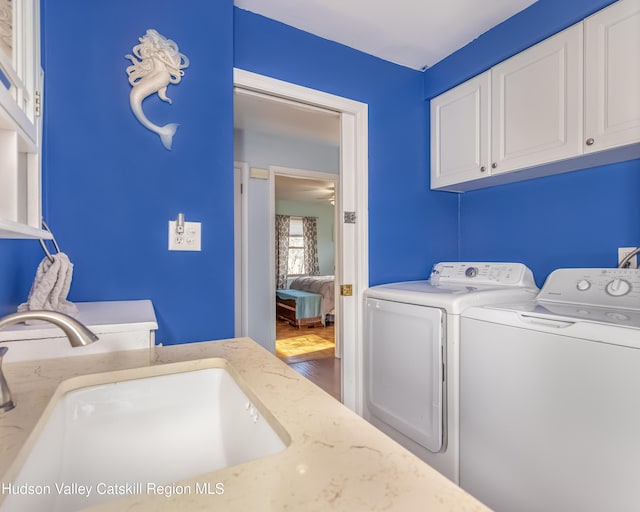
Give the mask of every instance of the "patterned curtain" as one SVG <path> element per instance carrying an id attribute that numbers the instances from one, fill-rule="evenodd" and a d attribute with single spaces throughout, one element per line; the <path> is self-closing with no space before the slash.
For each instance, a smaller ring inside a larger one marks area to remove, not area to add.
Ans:
<path id="1" fill-rule="evenodd" d="M 275 260 L 276 266 L 276 289 L 287 289 L 287 283 L 289 248 L 290 216 L 284 215 L 276 215 L 275 229 L 276 241 L 276 256 Z"/>
<path id="2" fill-rule="evenodd" d="M 319 275 L 318 251 L 317 246 L 317 217 L 303 217 L 303 230 L 304 252 L 304 266 L 306 274 L 311 275 Z"/>

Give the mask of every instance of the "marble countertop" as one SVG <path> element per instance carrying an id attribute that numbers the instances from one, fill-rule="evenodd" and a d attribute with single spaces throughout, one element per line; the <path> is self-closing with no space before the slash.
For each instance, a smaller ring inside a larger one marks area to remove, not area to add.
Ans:
<path id="1" fill-rule="evenodd" d="M 414 510 L 471 512 L 488 510 L 485 506 L 347 408 L 247 337 L 228 340 L 205 342 L 95 355 L 6 364 L 4 370 L 17 406 L 13 411 L 0 416 L 0 472 L 3 484 L 10 482 L 16 470 L 15 464 L 25 442 L 34 442 L 29 436 L 61 383 L 70 378 L 123 369 L 139 369 L 142 375 L 146 368 L 169 363 L 193 361 L 194 369 L 200 359 L 219 357 L 227 360 L 290 436 L 291 442 L 284 451 L 267 457 L 198 476 L 192 480 L 176 483 L 185 486 L 208 483 L 212 489 L 224 489 L 221 494 L 194 493 L 186 495 L 147 494 L 131 495 L 92 507 L 92 511 L 130 511 L 221 510 L 230 511 L 337 510 L 341 511 Z"/>

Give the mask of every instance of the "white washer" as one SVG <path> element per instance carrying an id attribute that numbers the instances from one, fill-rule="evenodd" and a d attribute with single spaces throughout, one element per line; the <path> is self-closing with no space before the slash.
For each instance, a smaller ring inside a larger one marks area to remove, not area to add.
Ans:
<path id="1" fill-rule="evenodd" d="M 524 265 L 517 263 L 481 263 L 443 262 L 434 266 L 429 280 L 394 283 L 371 287 L 365 293 L 364 394 L 365 398 L 364 415 L 366 419 L 454 482 L 458 484 L 458 375 L 459 315 L 465 308 L 476 305 L 523 300 L 533 297 L 537 291 L 531 271 Z"/>
<path id="2" fill-rule="evenodd" d="M 583 512 L 638 511 L 640 503 L 640 270 L 616 269 L 559 269 L 550 274 L 536 300 L 519 305 L 472 308 L 464 312 L 461 319 L 460 380 L 460 486 L 498 512 L 578 511 Z"/>

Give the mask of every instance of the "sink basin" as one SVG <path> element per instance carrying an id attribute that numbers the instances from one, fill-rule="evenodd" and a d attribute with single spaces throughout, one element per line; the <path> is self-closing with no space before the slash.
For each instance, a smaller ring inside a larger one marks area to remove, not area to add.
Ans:
<path id="1" fill-rule="evenodd" d="M 92 376 L 91 386 L 83 376 L 66 381 L 49 405 L 40 422 L 16 462 L 24 461 L 13 480 L 13 488 L 4 501 L 0 510 L 57 511 L 76 510 L 131 494 L 158 493 L 159 486 L 169 485 L 209 472 L 274 454 L 285 449 L 290 440 L 284 430 L 234 373 L 233 369 L 223 358 L 198 361 L 208 367 L 183 371 L 187 362 L 146 368 L 144 372 L 167 372 L 131 379 L 133 369 Z M 189 488 L 191 494 L 204 489 Z M 30 495 L 28 488 L 37 491 Z"/>

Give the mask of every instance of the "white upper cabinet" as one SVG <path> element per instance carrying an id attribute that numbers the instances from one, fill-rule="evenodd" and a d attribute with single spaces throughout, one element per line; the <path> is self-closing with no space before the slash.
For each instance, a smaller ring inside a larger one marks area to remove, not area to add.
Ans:
<path id="1" fill-rule="evenodd" d="M 479 178 L 486 172 L 490 156 L 489 136 L 490 132 L 489 115 L 490 81 L 490 72 L 486 72 L 443 94 L 431 101 L 431 166 L 432 170 L 431 181 L 432 188 L 438 188 L 460 182 Z"/>
<path id="2" fill-rule="evenodd" d="M 0 0 L 0 238 L 50 238 L 49 234 L 41 229 L 41 182 L 40 159 L 41 107 L 42 74 L 40 62 L 40 39 L 39 0 Z"/>
<path id="3" fill-rule="evenodd" d="M 640 138 L 640 0 L 627 0 L 614 3 L 608 8 L 586 19 L 584 25 L 586 59 L 585 68 L 585 152 L 592 152 L 637 142 Z"/>
<path id="4" fill-rule="evenodd" d="M 620 0 L 581 22 L 506 60 L 484 73 L 431 100 L 431 188 L 459 192 L 596 166 L 640 157 L 640 0 Z M 483 93 L 490 89 L 488 100 Z M 485 152 L 487 141 L 490 149 Z"/>
<path id="5" fill-rule="evenodd" d="M 583 36 L 581 24 L 572 27 L 497 65 L 491 70 L 492 80 L 492 153 L 491 174 L 507 172 L 573 156 L 580 152 L 582 141 Z"/>

